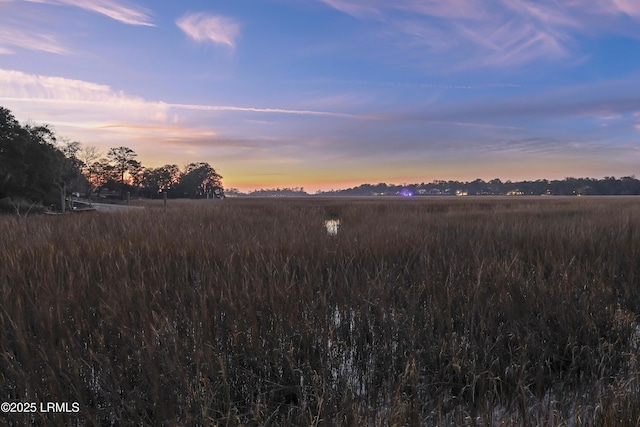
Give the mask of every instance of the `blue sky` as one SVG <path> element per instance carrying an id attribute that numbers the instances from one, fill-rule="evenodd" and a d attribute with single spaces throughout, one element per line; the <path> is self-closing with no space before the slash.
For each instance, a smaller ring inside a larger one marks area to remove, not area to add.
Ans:
<path id="1" fill-rule="evenodd" d="M 130 146 L 146 167 L 207 161 L 224 177 L 224 186 L 242 189 L 303 186 L 307 191 L 355 186 L 366 182 L 409 183 L 435 180 L 522 179 L 640 175 L 640 0 L 234 0 L 200 1 L 98 0 L 0 0 L 0 105 L 10 109 L 19 120 L 51 124 L 60 136 L 107 151 L 109 147 Z"/>

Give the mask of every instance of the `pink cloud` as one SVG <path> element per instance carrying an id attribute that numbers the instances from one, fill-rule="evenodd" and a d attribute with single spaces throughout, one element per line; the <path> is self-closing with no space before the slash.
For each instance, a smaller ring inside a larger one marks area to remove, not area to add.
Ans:
<path id="1" fill-rule="evenodd" d="M 176 21 L 177 26 L 191 38 L 196 41 L 201 42 L 210 42 L 225 45 L 233 48 L 240 31 L 240 26 L 233 20 L 227 17 L 217 16 L 205 13 L 192 13 L 184 16 Z"/>
<path id="2" fill-rule="evenodd" d="M 30 31 L 26 31 L 20 28 L 10 27 L 0 27 L 0 54 L 11 54 L 14 52 L 9 48 L 12 46 L 30 50 L 34 50 L 39 51 L 56 54 L 69 54 L 70 52 L 67 48 L 62 45 L 54 35 L 34 32 Z"/>

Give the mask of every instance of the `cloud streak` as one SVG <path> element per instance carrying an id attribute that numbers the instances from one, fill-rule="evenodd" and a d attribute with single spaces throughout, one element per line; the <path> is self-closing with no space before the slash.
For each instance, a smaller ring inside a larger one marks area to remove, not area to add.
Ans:
<path id="1" fill-rule="evenodd" d="M 176 25 L 188 36 L 192 39 L 198 42 L 207 42 L 224 45 L 234 49 L 240 30 L 239 24 L 230 18 L 208 14 L 200 11 L 200 13 L 190 13 L 183 16 L 176 21 Z"/>
<path id="2" fill-rule="evenodd" d="M 25 31 L 23 29 L 11 27 L 0 27 L 0 54 L 13 54 L 14 52 L 10 47 L 15 47 L 25 49 L 63 55 L 72 53 L 59 42 L 55 35 Z"/>
<path id="3" fill-rule="evenodd" d="M 179 104 L 165 104 L 173 108 L 189 110 L 206 111 L 237 112 L 262 113 L 275 114 L 303 115 L 312 116 L 360 119 L 366 118 L 361 116 L 344 113 L 321 111 L 297 109 L 265 108 L 251 107 L 225 106 L 203 105 Z"/>
<path id="4" fill-rule="evenodd" d="M 572 0 L 489 0 L 481 2 L 470 0 L 399 0 L 391 2 L 383 0 L 317 0 L 333 8 L 362 20 L 374 20 L 401 39 L 401 44 L 424 50 L 428 54 L 460 54 L 467 57 L 462 63 L 460 68 L 518 66 L 540 60 L 559 60 L 571 56 L 577 36 L 598 32 L 605 33 L 631 32 L 640 36 L 637 24 L 631 27 L 620 18 L 629 17 L 637 21 L 640 17 L 640 2 L 633 0 L 593 0 L 587 8 L 583 2 Z"/>
<path id="5" fill-rule="evenodd" d="M 373 16 L 384 18 L 389 10 L 397 10 L 442 18 L 469 18 L 474 17 L 482 12 L 482 8 L 478 1 L 470 0 L 398 0 L 391 2 L 384 0 L 317 0 L 339 10 L 358 18 L 367 18 Z"/>
<path id="6" fill-rule="evenodd" d="M 123 122 L 127 118 L 152 120 L 160 123 L 169 119 L 174 111 L 228 112 L 326 117 L 350 119 L 361 119 L 365 117 L 338 112 L 297 109 L 252 107 L 221 105 L 207 105 L 172 103 L 157 101 L 151 101 L 114 90 L 109 86 L 79 80 L 30 74 L 17 71 L 0 69 L 0 100 L 24 103 L 55 105 L 61 115 L 65 110 L 69 114 L 89 115 L 97 117 L 104 116 L 107 111 L 122 117 Z M 86 108 L 93 105 L 93 109 Z"/>
<path id="7" fill-rule="evenodd" d="M 355 2 L 351 0 L 319 0 L 322 2 L 344 13 L 360 18 L 374 17 L 378 18 L 382 17 L 382 13 L 374 2 Z"/>
<path id="8" fill-rule="evenodd" d="M 68 6 L 77 7 L 92 12 L 104 15 L 125 24 L 143 26 L 154 26 L 151 17 L 151 13 L 146 9 L 134 6 L 130 6 L 116 0 L 24 0 L 35 3 L 42 3 L 63 6 Z"/>

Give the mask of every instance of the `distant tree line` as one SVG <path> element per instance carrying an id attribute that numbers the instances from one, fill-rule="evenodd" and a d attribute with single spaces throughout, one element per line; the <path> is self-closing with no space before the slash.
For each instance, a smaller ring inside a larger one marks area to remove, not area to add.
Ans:
<path id="1" fill-rule="evenodd" d="M 303 187 L 298 187 L 290 188 L 284 187 L 286 188 L 281 188 L 265 189 L 255 190 L 244 195 L 248 196 L 267 197 L 280 197 L 303 196 L 308 196 Z"/>
<path id="2" fill-rule="evenodd" d="M 640 181 L 633 176 L 628 176 L 617 178 L 612 176 L 601 179 L 568 177 L 563 180 L 551 180 L 541 179 L 533 181 L 502 181 L 496 178 L 487 182 L 480 179 L 465 182 L 436 180 L 430 183 L 391 185 L 380 183 L 375 185 L 369 184 L 363 184 L 357 187 L 341 190 L 315 193 L 319 195 L 355 196 L 390 196 L 403 195 L 424 196 L 469 195 L 640 195 Z"/>
<path id="3" fill-rule="evenodd" d="M 222 178 L 210 164 L 204 162 L 192 163 L 180 168 L 176 165 L 167 165 L 156 168 L 146 168 L 136 159 L 137 155 L 131 148 L 122 146 L 109 149 L 104 157 L 95 147 L 83 147 L 80 143 L 59 138 L 48 125 L 19 124 L 9 109 L 0 106 L 0 210 L 14 210 L 18 212 L 26 206 L 55 204 L 60 205 L 67 194 L 76 193 L 98 197 L 122 197 L 127 193 L 144 197 L 162 197 L 161 192 L 172 198 L 212 198 L 224 197 Z"/>
<path id="4" fill-rule="evenodd" d="M 568 177 L 562 180 L 551 180 L 541 179 L 533 181 L 502 181 L 498 178 L 488 181 L 477 179 L 469 182 L 436 180 L 430 183 L 408 184 L 398 185 L 382 183 L 374 184 L 363 184 L 359 186 L 341 190 L 319 191 L 314 194 L 318 196 L 444 196 L 467 195 L 640 195 L 640 181 L 633 176 L 628 176 L 617 178 L 612 176 L 601 179 Z M 284 188 L 262 189 L 244 193 L 234 188 L 227 191 L 228 195 L 239 197 L 255 196 L 262 197 L 276 197 L 309 196 L 302 187 L 298 188 Z"/>

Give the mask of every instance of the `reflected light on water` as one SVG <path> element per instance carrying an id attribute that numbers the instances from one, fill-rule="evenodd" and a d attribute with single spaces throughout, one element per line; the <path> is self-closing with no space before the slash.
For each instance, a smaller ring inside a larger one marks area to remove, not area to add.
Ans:
<path id="1" fill-rule="evenodd" d="M 340 224 L 340 220 L 334 219 L 328 219 L 330 220 L 325 220 L 325 226 L 327 230 L 328 234 L 333 235 L 333 236 L 337 235 Z"/>

